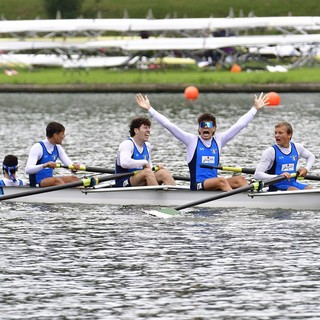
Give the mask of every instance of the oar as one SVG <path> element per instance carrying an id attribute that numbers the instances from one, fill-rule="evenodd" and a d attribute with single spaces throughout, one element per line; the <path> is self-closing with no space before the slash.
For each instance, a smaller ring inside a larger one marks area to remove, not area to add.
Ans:
<path id="1" fill-rule="evenodd" d="M 229 171 L 233 172 L 249 174 L 254 174 L 255 170 L 254 168 L 246 168 L 236 167 L 220 166 L 216 166 L 204 164 L 199 165 L 204 168 L 212 169 L 216 169 L 225 171 Z M 320 176 L 314 175 L 307 175 L 304 177 L 299 177 L 298 175 L 298 179 L 304 179 L 320 181 Z"/>
<path id="2" fill-rule="evenodd" d="M 5 200 L 13 199 L 38 194 L 70 188 L 79 187 L 83 186 L 86 187 L 93 186 L 101 182 L 103 182 L 120 178 L 128 177 L 138 172 L 139 171 L 123 173 L 118 174 L 102 176 L 98 177 L 85 178 L 78 181 L 68 183 L 60 185 L 53 186 L 41 188 L 35 188 L 32 190 L 21 192 L 15 194 L 11 194 L 0 196 L 0 201 Z"/>
<path id="3" fill-rule="evenodd" d="M 78 170 L 91 172 L 100 173 L 106 173 L 115 174 L 115 170 L 114 169 L 110 169 L 98 167 L 93 167 L 84 165 L 80 165 L 79 169 Z M 56 168 L 63 168 L 71 170 L 73 170 L 75 169 L 73 165 L 69 165 L 69 166 L 58 163 L 56 164 Z M 190 178 L 188 177 L 176 175 L 173 175 L 173 179 L 176 180 L 186 181 L 190 181 Z M 155 169 L 154 169 L 154 171 L 158 171 Z M 158 166 L 154 167 L 156 168 Z"/>
<path id="4" fill-rule="evenodd" d="M 78 170 L 91 172 L 100 173 L 104 173 L 115 174 L 115 170 L 114 169 L 110 169 L 98 167 L 93 167 L 84 165 L 80 165 L 80 166 Z M 56 163 L 56 168 L 62 168 L 71 170 L 75 170 L 75 167 L 72 165 L 65 165 L 58 163 Z"/>
<path id="5" fill-rule="evenodd" d="M 233 167 L 223 166 L 216 166 L 204 164 L 201 164 L 200 167 L 205 168 L 212 169 L 216 169 L 226 171 L 230 171 L 239 173 L 254 174 L 255 170 L 256 169 L 250 168 Z"/>
<path id="6" fill-rule="evenodd" d="M 268 186 L 274 184 L 283 180 L 286 179 L 284 175 L 280 175 L 276 177 L 265 181 L 257 181 L 245 186 L 239 188 L 224 192 L 222 192 L 218 194 L 212 195 L 209 197 L 191 202 L 188 203 L 183 205 L 177 206 L 173 208 L 162 208 L 160 212 L 164 213 L 171 215 L 174 215 L 178 213 L 178 210 L 180 210 L 191 207 L 201 204 L 209 202 L 228 197 L 233 195 L 252 190 L 259 190 L 265 186 Z M 290 178 L 294 178 L 296 175 L 296 173 L 292 173 Z M 197 192 L 202 192 L 200 191 L 194 191 Z"/>

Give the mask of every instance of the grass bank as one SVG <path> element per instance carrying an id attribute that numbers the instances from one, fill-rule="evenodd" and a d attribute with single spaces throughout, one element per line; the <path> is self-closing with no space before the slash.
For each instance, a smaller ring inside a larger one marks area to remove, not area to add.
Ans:
<path id="1" fill-rule="evenodd" d="M 228 16 L 230 8 L 233 8 L 235 16 L 239 17 L 240 15 L 247 16 L 250 12 L 257 16 L 287 16 L 289 13 L 296 16 L 309 16 L 316 15 L 319 10 L 319 0 L 310 0 L 306 1 L 302 0 L 256 0 L 252 1 L 244 0 L 199 0 L 195 2 L 187 0 L 171 1 L 173 0 L 83 0 L 80 15 L 85 18 L 96 18 L 98 13 L 103 18 L 120 18 L 124 17 L 124 13 L 128 14 L 129 18 L 145 18 L 151 9 L 155 19 L 162 19 L 168 17 L 174 18 L 195 17 L 224 17 Z M 12 20 L 19 19 L 34 19 L 37 17 L 44 19 L 48 18 L 47 14 L 44 7 L 44 1 L 54 1 L 52 0 L 0 0 L 0 13 L 3 18 Z M 65 13 L 61 12 L 62 18 Z"/>
<path id="2" fill-rule="evenodd" d="M 24 69 L 18 70 L 18 75 L 8 76 L 2 72 L 0 75 L 0 84 L 29 84 L 42 85 L 65 84 L 184 84 L 186 83 L 198 85 L 223 84 L 274 84 L 278 83 L 282 84 L 289 83 L 320 83 L 319 68 L 302 68 L 290 70 L 284 73 L 263 71 L 259 71 L 232 73 L 229 71 L 222 71 L 186 70 L 182 69 L 178 70 L 171 69 L 165 70 L 124 70 L 94 69 L 87 71 L 83 70 L 79 71 L 73 70 L 66 71 L 58 68 L 46 69 L 36 69 L 32 71 Z"/>

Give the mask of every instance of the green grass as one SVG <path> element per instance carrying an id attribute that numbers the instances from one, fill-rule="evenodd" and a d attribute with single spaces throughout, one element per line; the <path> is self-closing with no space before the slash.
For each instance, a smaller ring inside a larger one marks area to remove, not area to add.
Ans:
<path id="1" fill-rule="evenodd" d="M 225 83 L 236 84 L 259 83 L 257 84 L 280 83 L 320 83 L 319 68 L 303 68 L 291 70 L 286 73 L 272 73 L 265 71 L 248 72 L 232 73 L 228 71 L 181 70 L 177 71 L 172 69 L 162 71 L 160 70 L 130 70 L 126 71 L 116 70 L 108 70 L 102 69 L 86 71 L 64 71 L 60 69 L 38 69 L 33 71 L 29 71 L 24 69 L 20 70 L 18 75 L 9 77 L 2 73 L 0 75 L 0 83 L 5 84 L 99 84 L 103 83 L 112 84 L 143 84 L 152 83 L 181 84 L 185 83 L 194 84 L 220 84 Z"/>
<path id="2" fill-rule="evenodd" d="M 10 77 L 0 72 L 0 83 L 15 84 L 38 84 L 111 83 L 135 84 L 156 83 L 170 83 L 174 84 L 185 83 L 201 84 L 224 83 L 262 83 L 291 83 L 300 82 L 311 83 L 320 82 L 319 68 L 307 68 L 291 70 L 286 73 L 270 73 L 266 71 L 246 72 L 235 74 L 225 70 L 215 71 L 206 71 L 195 68 L 182 69 L 150 70 L 141 71 L 137 70 L 122 71 L 118 70 L 104 69 L 77 72 L 73 71 L 66 72 L 60 68 L 44 69 L 39 68 L 32 71 L 21 69 L 18 75 Z M 310 15 L 318 15 L 319 0 L 310 0 L 306 1 L 298 0 L 256 0 L 252 1 L 244 0 L 201 0 L 194 2 L 187 0 L 173 1 L 169 0 L 83 0 L 81 15 L 85 18 L 96 18 L 98 10 L 103 18 L 122 18 L 125 11 L 129 13 L 129 18 L 145 18 L 150 8 L 154 17 L 159 19 L 167 16 L 180 18 L 187 17 L 227 17 L 232 6 L 235 16 L 239 16 L 240 12 L 246 17 L 251 11 L 257 16 L 281 16 L 291 14 L 297 16 Z M 43 2 L 51 0 L 0 0 L 0 15 L 7 19 L 35 19 L 36 17 L 47 18 Z"/>
<path id="3" fill-rule="evenodd" d="M 125 9 L 130 18 L 145 18 L 150 8 L 154 17 L 158 19 L 163 18 L 167 16 L 180 18 L 187 17 L 224 17 L 228 16 L 230 7 L 233 8 L 235 16 L 239 16 L 241 11 L 244 17 L 252 12 L 257 16 L 281 16 L 291 14 L 297 16 L 317 15 L 319 11 L 319 0 L 313 0 L 304 1 L 300 0 L 256 0 L 252 1 L 244 0 L 201 0 L 197 1 L 181 0 L 178 1 L 168 0 L 83 0 L 82 8 L 80 14 L 85 18 L 96 18 L 99 10 L 103 18 L 123 18 Z M 0 14 L 7 19 L 35 19 L 36 17 L 47 18 L 43 3 L 43 1 L 53 1 L 51 0 L 0 0 Z"/>

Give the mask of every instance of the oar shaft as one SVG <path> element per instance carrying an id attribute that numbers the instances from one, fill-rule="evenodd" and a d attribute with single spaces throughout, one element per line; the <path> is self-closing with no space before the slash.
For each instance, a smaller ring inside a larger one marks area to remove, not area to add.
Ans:
<path id="1" fill-rule="evenodd" d="M 86 187 L 90 186 L 91 182 L 91 178 L 86 178 L 78 181 L 67 183 L 66 184 L 47 187 L 41 188 L 35 188 L 32 190 L 25 191 L 13 194 L 11 194 L 0 196 L 0 201 L 5 200 L 13 199 L 38 194 L 49 192 L 66 189 L 69 188 L 73 188 L 82 186 Z M 98 183 L 112 180 L 125 177 L 128 177 L 135 174 L 137 172 L 131 172 L 127 173 L 124 173 L 112 175 L 102 176 L 98 177 L 100 178 L 95 177 L 94 179 L 96 180 L 96 184 Z"/>
<path id="2" fill-rule="evenodd" d="M 180 210 L 198 205 L 204 203 L 209 202 L 215 200 L 221 199 L 236 194 L 248 191 L 255 188 L 254 187 L 253 185 L 249 185 L 247 186 L 246 186 L 231 190 L 226 192 L 222 192 L 217 195 L 217 194 L 214 195 L 210 197 L 198 200 L 182 205 L 174 207 L 175 210 Z M 200 191 L 194 191 L 197 192 L 202 192 Z"/>
<path id="3" fill-rule="evenodd" d="M 110 169 L 98 167 L 93 167 L 84 165 L 80 165 L 80 166 L 79 170 L 91 172 L 102 173 L 116 174 L 114 169 Z M 185 176 L 173 175 L 173 179 L 176 180 L 186 181 L 190 181 L 190 178 Z M 57 168 L 63 168 L 71 170 L 73 170 L 75 169 L 73 165 L 69 165 L 69 166 L 61 164 L 57 164 Z"/>
<path id="4" fill-rule="evenodd" d="M 92 167 L 84 165 L 80 165 L 79 169 L 78 170 L 91 172 L 100 173 L 104 173 L 115 174 L 115 170 L 111 169 L 104 168 L 98 167 Z M 73 170 L 76 168 L 72 165 L 69 165 L 69 166 L 57 163 L 56 166 L 58 168 L 64 168 L 66 169 Z"/>
<path id="5" fill-rule="evenodd" d="M 204 203 L 220 199 L 237 194 L 251 190 L 255 190 L 260 188 L 260 184 L 262 184 L 262 186 L 266 186 L 274 184 L 283 180 L 286 179 L 285 176 L 281 175 L 274 178 L 267 180 L 263 182 L 255 182 L 246 186 L 241 187 L 239 188 L 224 192 L 219 193 L 218 195 L 214 195 L 210 197 L 198 200 L 182 205 L 173 208 L 176 210 L 179 210 L 198 205 Z M 290 176 L 295 178 L 296 174 L 295 173 Z M 202 192 L 200 191 L 194 191 L 197 192 Z"/>
<path id="6" fill-rule="evenodd" d="M 255 173 L 255 169 L 253 168 L 244 168 L 236 167 L 220 166 L 216 166 L 204 164 L 199 165 L 204 168 L 212 169 L 216 169 L 220 170 L 227 171 L 242 173 L 249 174 L 253 174 Z M 304 177 L 298 177 L 298 179 L 304 179 L 311 180 L 320 181 L 320 176 L 314 175 L 307 175 Z"/>
<path id="7" fill-rule="evenodd" d="M 236 172 L 239 173 L 254 174 L 255 170 L 256 169 L 250 168 L 246 168 L 234 167 L 220 166 L 216 166 L 204 164 L 199 165 L 204 168 L 212 169 L 216 169 L 226 171 Z"/>
<path id="8" fill-rule="evenodd" d="M 190 181 L 190 178 L 185 176 L 174 175 L 172 176 L 174 180 L 186 181 Z"/>
<path id="9" fill-rule="evenodd" d="M 300 177 L 302 178 L 310 180 L 320 181 L 320 176 L 312 175 L 307 175 L 304 177 Z"/>

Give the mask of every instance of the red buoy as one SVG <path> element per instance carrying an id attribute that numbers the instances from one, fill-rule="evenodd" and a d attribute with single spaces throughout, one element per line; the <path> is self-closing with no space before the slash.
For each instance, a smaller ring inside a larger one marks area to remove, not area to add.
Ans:
<path id="1" fill-rule="evenodd" d="M 197 99 L 199 95 L 199 91 L 197 87 L 193 86 L 189 86 L 185 89 L 184 94 L 186 99 L 191 100 L 195 100 Z"/>
<path id="2" fill-rule="evenodd" d="M 268 99 L 269 103 L 268 105 L 271 106 L 276 106 L 280 104 L 281 98 L 280 100 L 280 95 L 278 93 L 274 92 L 270 92 L 268 93 L 269 101 Z"/>

